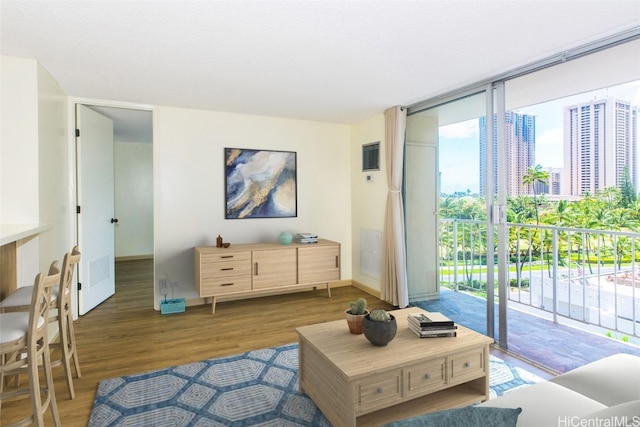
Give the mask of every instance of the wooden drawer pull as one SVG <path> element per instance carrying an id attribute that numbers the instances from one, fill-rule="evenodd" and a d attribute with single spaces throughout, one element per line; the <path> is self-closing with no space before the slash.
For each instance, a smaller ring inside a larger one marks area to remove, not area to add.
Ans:
<path id="1" fill-rule="evenodd" d="M 235 256 L 231 255 L 227 255 L 225 256 L 221 256 L 221 258 L 232 258 Z"/>
<path id="2" fill-rule="evenodd" d="M 228 267 L 230 268 L 222 268 L 221 271 L 230 271 L 235 269 L 232 267 Z"/>
<path id="3" fill-rule="evenodd" d="M 426 379 L 431 379 L 431 374 L 427 373 L 425 376 Z"/>
<path id="4" fill-rule="evenodd" d="M 384 393 L 384 389 L 381 387 L 379 387 L 377 391 L 378 391 L 379 395 L 380 394 Z"/>
<path id="5" fill-rule="evenodd" d="M 257 276 L 258 274 L 258 264 L 256 261 L 254 268 L 254 275 Z"/>
<path id="6" fill-rule="evenodd" d="M 465 362 L 464 366 L 465 368 L 469 368 L 471 366 L 470 362 Z"/>
<path id="7" fill-rule="evenodd" d="M 339 266 L 339 256 L 335 256 L 335 267 L 338 268 Z"/>
<path id="8" fill-rule="evenodd" d="M 225 283 L 221 284 L 221 286 L 231 286 L 235 284 L 233 283 Z"/>

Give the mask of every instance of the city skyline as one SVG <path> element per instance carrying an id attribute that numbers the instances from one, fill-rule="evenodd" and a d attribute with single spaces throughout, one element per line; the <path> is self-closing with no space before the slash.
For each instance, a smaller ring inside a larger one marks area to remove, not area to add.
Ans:
<path id="1" fill-rule="evenodd" d="M 628 101 L 635 106 L 640 106 L 640 80 L 607 88 L 599 89 L 512 110 L 521 114 L 531 114 L 536 116 L 536 125 L 535 164 L 539 164 L 544 168 L 563 168 L 563 133 L 564 107 L 581 103 L 594 99 L 601 99 L 611 97 Z M 439 162 L 441 193 L 450 194 L 456 192 L 464 192 L 479 193 L 480 174 L 479 169 L 479 118 L 474 118 L 466 121 L 440 127 L 439 138 Z M 465 170 L 472 173 L 460 173 Z"/>

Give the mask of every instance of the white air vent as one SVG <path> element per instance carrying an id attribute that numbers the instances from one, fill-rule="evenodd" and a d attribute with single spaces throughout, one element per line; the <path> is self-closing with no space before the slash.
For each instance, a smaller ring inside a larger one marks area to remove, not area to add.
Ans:
<path id="1" fill-rule="evenodd" d="M 89 269 L 89 286 L 91 287 L 96 285 L 109 278 L 109 256 L 105 254 L 105 256 L 97 259 L 90 262 Z"/>
<path id="2" fill-rule="evenodd" d="M 367 144 L 363 144 L 362 149 L 362 170 L 365 171 L 380 170 L 379 159 L 380 141 L 371 143 Z"/>
<path id="3" fill-rule="evenodd" d="M 381 275 L 381 262 L 382 232 L 380 231 L 360 228 L 360 272 L 363 274 L 376 279 L 379 279 Z"/>

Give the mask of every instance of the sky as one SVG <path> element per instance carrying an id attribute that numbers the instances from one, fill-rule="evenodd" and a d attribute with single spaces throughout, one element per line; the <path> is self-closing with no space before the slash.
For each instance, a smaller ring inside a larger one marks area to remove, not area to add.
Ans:
<path id="1" fill-rule="evenodd" d="M 640 80 L 633 82 L 608 88 L 591 91 L 543 103 L 525 107 L 515 110 L 521 113 L 532 114 L 536 116 L 536 149 L 535 164 L 539 164 L 544 167 L 563 167 L 563 123 L 564 107 L 581 103 L 593 99 L 603 99 L 609 97 L 613 97 L 631 102 L 634 106 L 640 106 Z M 450 194 L 459 191 L 464 192 L 479 193 L 479 140 L 478 119 L 472 120 L 441 127 L 439 135 L 439 164 L 441 176 L 441 193 Z"/>

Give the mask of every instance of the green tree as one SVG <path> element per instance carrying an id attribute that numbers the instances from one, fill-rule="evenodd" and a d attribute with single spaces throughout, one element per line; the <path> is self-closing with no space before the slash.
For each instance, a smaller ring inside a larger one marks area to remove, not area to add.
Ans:
<path id="1" fill-rule="evenodd" d="M 621 199 L 621 191 L 616 187 L 609 187 L 602 189 L 595 193 L 598 198 L 603 198 L 606 202 L 608 209 L 612 209 L 617 206 Z"/>
<path id="2" fill-rule="evenodd" d="M 623 181 L 621 187 L 621 202 L 623 207 L 628 207 L 637 201 L 637 194 L 636 189 L 631 178 L 627 167 L 625 167 L 624 172 Z"/>
<path id="3" fill-rule="evenodd" d="M 534 167 L 528 168 L 526 174 L 522 178 L 522 184 L 526 187 L 531 186 L 533 191 L 533 200 L 535 211 L 536 224 L 539 224 L 539 218 L 536 185 L 537 183 L 548 184 L 549 177 L 549 173 L 543 170 L 541 165 L 538 164 Z"/>

